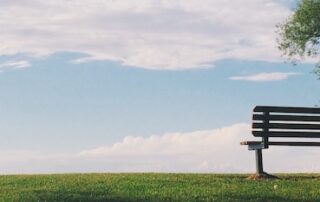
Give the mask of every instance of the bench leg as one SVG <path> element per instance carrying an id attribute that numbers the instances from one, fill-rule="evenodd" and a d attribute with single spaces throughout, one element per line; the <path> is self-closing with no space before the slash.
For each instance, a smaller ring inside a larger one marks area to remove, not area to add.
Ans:
<path id="1" fill-rule="evenodd" d="M 262 149 L 257 149 L 255 150 L 256 162 L 256 174 L 262 174 L 264 173 L 263 168 L 263 164 L 262 153 Z"/>
<path id="2" fill-rule="evenodd" d="M 248 150 L 255 150 L 256 166 L 256 173 L 252 175 L 251 175 L 247 178 L 252 180 L 265 179 L 279 179 L 278 177 L 271 175 L 265 172 L 264 173 L 263 166 L 262 149 L 254 148 L 256 149 L 251 148 L 253 149 L 248 148 L 250 149 Z"/>

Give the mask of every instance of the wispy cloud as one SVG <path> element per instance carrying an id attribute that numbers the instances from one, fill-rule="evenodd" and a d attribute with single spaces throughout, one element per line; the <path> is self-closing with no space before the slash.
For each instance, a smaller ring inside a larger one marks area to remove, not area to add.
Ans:
<path id="1" fill-rule="evenodd" d="M 26 68 L 31 66 L 31 65 L 28 61 L 22 60 L 11 60 L 9 61 L 5 61 L 7 62 L 0 63 L 0 68 L 1 70 L 8 69 L 21 69 Z"/>
<path id="2" fill-rule="evenodd" d="M 88 56 L 75 62 L 87 62 L 93 60 L 109 60 L 116 61 L 129 66 L 152 69 L 173 69 L 202 68 L 210 66 L 216 61 L 224 59 L 235 59 L 271 61 L 278 60 L 280 55 L 275 47 L 275 25 L 287 17 L 291 12 L 282 4 L 273 0 L 244 0 L 240 1 L 210 0 L 179 0 L 175 1 L 163 0 L 159 1 L 153 0 L 142 0 L 135 2 L 130 0 L 114 1 L 86 0 L 72 1 L 58 0 L 38 1 L 34 0 L 23 2 L 14 0 L 9 3 L 2 1 L 0 3 L 2 7 L 0 26 L 7 28 L 0 33 L 0 55 L 7 55 L 21 53 L 25 53 L 37 56 L 46 55 L 62 51 L 67 51 L 84 53 Z"/>
<path id="3" fill-rule="evenodd" d="M 261 82 L 278 81 L 285 80 L 289 78 L 291 76 L 295 76 L 300 74 L 301 73 L 293 72 L 273 72 L 269 73 L 260 73 L 252 75 L 230 77 L 231 80 L 240 80 L 257 82 Z"/>

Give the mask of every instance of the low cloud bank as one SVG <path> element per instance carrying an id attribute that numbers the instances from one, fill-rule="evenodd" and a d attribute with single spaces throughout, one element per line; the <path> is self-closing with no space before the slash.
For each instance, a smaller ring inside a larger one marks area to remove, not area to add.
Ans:
<path id="1" fill-rule="evenodd" d="M 254 152 L 248 151 L 246 146 L 239 146 L 240 141 L 254 139 L 250 132 L 250 124 L 240 123 L 218 129 L 181 133 L 169 133 L 161 135 L 154 135 L 147 137 L 135 137 L 131 136 L 125 137 L 122 141 L 117 142 L 110 146 L 103 146 L 74 153 L 45 154 L 40 152 L 24 151 L 0 151 L 0 173 L 50 173 L 73 172 L 196 172 L 229 173 L 249 173 L 254 172 L 255 167 L 254 156 Z M 286 147 L 272 147 L 264 152 L 264 157 L 265 169 L 270 172 L 320 172 L 320 162 L 316 160 L 320 150 L 316 148 Z"/>

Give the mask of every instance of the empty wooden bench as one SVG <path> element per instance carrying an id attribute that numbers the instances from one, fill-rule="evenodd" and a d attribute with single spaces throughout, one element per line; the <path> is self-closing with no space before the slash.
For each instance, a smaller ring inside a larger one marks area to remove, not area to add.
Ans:
<path id="1" fill-rule="evenodd" d="M 262 138 L 261 141 L 244 141 L 239 144 L 244 145 L 248 145 L 248 150 L 255 150 L 256 160 L 256 175 L 260 176 L 269 175 L 263 171 L 262 149 L 267 149 L 271 146 L 320 146 L 320 142 L 313 141 L 313 138 L 320 138 L 320 108 L 294 107 L 259 106 L 256 106 L 253 110 L 252 132 L 253 136 Z M 289 138 L 309 139 L 306 141 L 285 141 L 272 141 L 277 138 Z"/>

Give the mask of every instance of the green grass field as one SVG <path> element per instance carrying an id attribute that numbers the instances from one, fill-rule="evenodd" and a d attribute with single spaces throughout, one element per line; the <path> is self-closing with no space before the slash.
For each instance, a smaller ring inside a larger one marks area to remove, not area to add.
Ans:
<path id="1" fill-rule="evenodd" d="M 277 175 L 282 178 L 279 180 L 272 180 L 252 181 L 246 179 L 247 175 L 228 175 L 206 174 L 59 174 L 55 175 L 18 175 L 0 176 L 0 195 L 1 201 L 108 201 L 298 201 L 320 201 L 320 174 L 313 174 Z"/>

